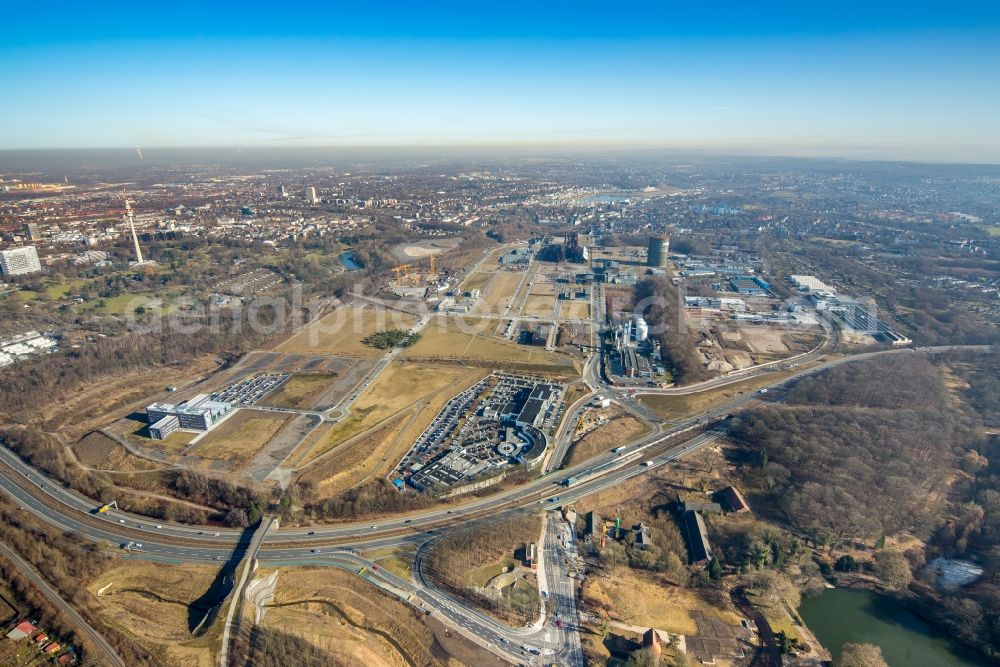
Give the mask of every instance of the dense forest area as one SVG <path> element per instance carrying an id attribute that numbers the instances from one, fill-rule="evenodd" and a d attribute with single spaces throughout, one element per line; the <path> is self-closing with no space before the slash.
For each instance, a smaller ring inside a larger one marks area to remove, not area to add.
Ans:
<path id="1" fill-rule="evenodd" d="M 792 404 L 811 405 L 854 406 L 876 409 L 940 410 L 945 408 L 948 400 L 947 390 L 941 381 L 941 370 L 925 358 L 906 353 L 882 355 L 871 361 L 849 363 L 833 370 L 804 378 L 798 382 L 786 402 Z"/>
<path id="2" fill-rule="evenodd" d="M 654 276 L 640 281 L 635 288 L 633 304 L 637 313 L 641 314 L 650 326 L 651 334 L 657 336 L 661 346 L 661 354 L 664 362 L 672 374 L 675 384 L 684 385 L 708 379 L 714 375 L 705 367 L 696 346 L 696 341 L 690 334 L 683 322 L 683 310 L 678 290 L 666 276 Z"/>
<path id="3" fill-rule="evenodd" d="M 797 409 L 761 408 L 737 420 L 730 434 L 753 449 L 757 458 L 756 472 L 786 522 L 817 541 L 857 539 L 875 540 L 881 535 L 907 529 L 927 536 L 936 517 L 938 501 L 946 490 L 947 477 L 957 458 L 951 444 L 964 437 L 951 419 L 939 419 L 912 409 L 883 414 L 849 413 L 816 406 Z"/>
<path id="4" fill-rule="evenodd" d="M 752 465 L 745 467 L 747 486 L 757 492 L 756 510 L 770 514 L 818 546 L 832 549 L 861 541 L 877 548 L 873 567 L 890 588 L 909 589 L 911 602 L 957 637 L 994 657 L 1000 657 L 1000 478 L 1000 439 L 982 428 L 1000 419 L 995 409 L 997 355 L 971 354 L 960 356 L 888 355 L 836 367 L 793 386 L 784 404 L 766 405 L 732 421 L 730 433 Z M 936 589 L 925 563 L 938 556 L 966 558 L 984 566 L 985 573 L 972 587 L 951 593 Z M 877 549 L 891 536 L 913 535 L 926 545 L 903 553 Z"/>
<path id="5" fill-rule="evenodd" d="M 947 355 L 954 373 L 966 383 L 961 392 L 968 402 L 971 410 L 989 427 L 1000 427 L 1000 348 L 996 353 L 985 355 L 975 354 L 971 355 L 959 353 Z"/>

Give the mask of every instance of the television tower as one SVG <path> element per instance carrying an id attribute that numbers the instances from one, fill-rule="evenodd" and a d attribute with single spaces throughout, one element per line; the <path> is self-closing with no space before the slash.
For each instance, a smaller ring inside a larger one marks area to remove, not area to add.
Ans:
<path id="1" fill-rule="evenodd" d="M 144 263 L 134 223 L 134 219 L 133 212 L 131 208 L 130 202 L 126 197 L 125 204 L 126 217 L 130 228 L 136 256 L 136 264 L 140 265 Z"/>

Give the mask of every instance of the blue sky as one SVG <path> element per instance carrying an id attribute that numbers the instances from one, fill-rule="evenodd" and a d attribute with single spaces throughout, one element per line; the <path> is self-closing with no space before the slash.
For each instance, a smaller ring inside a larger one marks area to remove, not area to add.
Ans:
<path id="1" fill-rule="evenodd" d="M 993 3 L 831 2 L 821 7 L 803 7 L 812 3 L 547 3 L 543 9 L 529 3 L 373 3 L 323 7 L 294 1 L 232 4 L 179 2 L 163 8 L 107 3 L 44 4 L 44 10 L 19 2 L 5 8 L 0 33 L 4 98 L 0 108 L 0 148 L 183 146 L 572 144 L 714 149 L 766 153 L 1000 162 L 1000 10 Z"/>

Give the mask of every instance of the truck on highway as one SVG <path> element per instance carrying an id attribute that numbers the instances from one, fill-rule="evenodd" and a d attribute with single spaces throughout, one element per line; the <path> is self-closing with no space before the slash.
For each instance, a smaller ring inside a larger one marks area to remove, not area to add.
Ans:
<path id="1" fill-rule="evenodd" d="M 570 487 L 576 483 L 578 478 L 574 477 L 570 477 L 566 479 L 565 479 L 562 484 L 566 487 Z"/>
<path id="2" fill-rule="evenodd" d="M 653 460 L 645 460 L 642 465 L 645 467 L 651 467 L 655 464 Z"/>
<path id="3" fill-rule="evenodd" d="M 119 509 L 116 501 L 111 502 L 103 505 L 99 507 L 96 511 L 96 513 L 101 514 L 107 513 L 112 509 Z"/>

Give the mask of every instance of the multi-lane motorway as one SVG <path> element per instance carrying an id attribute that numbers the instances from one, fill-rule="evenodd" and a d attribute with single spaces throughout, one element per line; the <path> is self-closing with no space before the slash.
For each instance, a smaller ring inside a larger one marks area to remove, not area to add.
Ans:
<path id="1" fill-rule="evenodd" d="M 668 463 L 714 442 L 719 433 L 708 429 L 725 416 L 736 413 L 760 398 L 758 393 L 746 393 L 667 428 L 657 421 L 653 432 L 625 445 L 618 454 L 608 453 L 574 467 L 551 473 L 525 485 L 456 506 L 374 521 L 347 523 L 319 528 L 286 528 L 269 533 L 258 556 L 263 564 L 328 564 L 357 570 L 366 566 L 356 550 L 386 545 L 427 543 L 448 525 L 472 520 L 500 518 L 507 513 L 550 510 Z M 225 561 L 237 554 L 246 536 L 239 531 L 163 523 L 116 510 L 96 515 L 94 502 L 38 473 L 8 450 L 0 446 L 0 489 L 22 508 L 55 527 L 115 546 L 130 544 L 145 558 L 179 562 Z M 504 658 L 530 662 L 557 654 L 571 661 L 575 650 L 564 635 L 552 641 L 545 628 L 511 629 L 434 588 L 421 574 L 419 557 L 415 565 L 418 585 L 378 570 L 372 582 L 389 590 L 419 599 L 417 604 Z M 774 389 L 836 366 L 882 354 L 932 353 L 953 350 L 989 350 L 989 346 L 947 346 L 914 350 L 888 350 L 855 355 L 803 367 L 767 386 Z M 626 392 L 603 389 L 630 410 L 641 406 Z M 587 364 L 585 380 L 594 380 L 595 360 Z M 713 389 L 726 383 L 720 381 L 703 386 L 702 390 Z M 567 487 L 562 485 L 569 477 L 579 480 Z M 650 421 L 651 413 L 644 409 L 639 415 Z"/>

